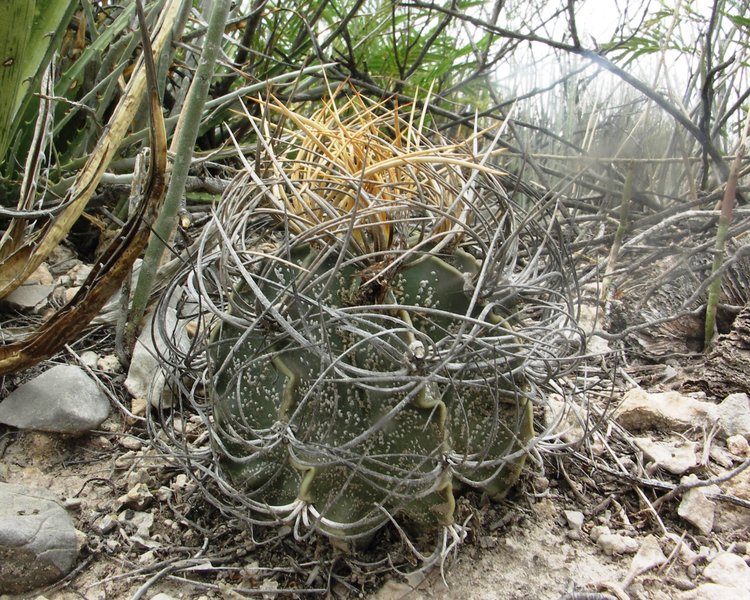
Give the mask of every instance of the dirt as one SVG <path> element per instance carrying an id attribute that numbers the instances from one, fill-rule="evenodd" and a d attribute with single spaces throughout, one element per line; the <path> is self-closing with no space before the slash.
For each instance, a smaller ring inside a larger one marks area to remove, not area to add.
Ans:
<path id="1" fill-rule="evenodd" d="M 718 511 L 740 516 L 725 532 L 702 535 L 676 515 L 677 500 L 666 501 L 656 512 L 651 504 L 679 481 L 662 472 L 641 480 L 614 476 L 618 462 L 630 468 L 641 459 L 613 423 L 606 423 L 577 453 L 560 447 L 544 454 L 544 475 L 539 464 L 528 470 L 513 495 L 498 505 L 478 496 L 464 499 L 461 514 L 469 516 L 467 540 L 440 565 L 425 572 L 398 575 L 382 565 L 370 570 L 349 561 L 323 541 L 295 542 L 290 534 L 262 539 L 240 529 L 203 501 L 180 467 L 155 449 L 143 423 L 117 411 L 99 431 L 78 437 L 0 429 L 0 481 L 51 490 L 68 507 L 81 534 L 81 551 L 75 571 L 52 587 L 22 597 L 54 600 L 150 599 L 162 592 L 176 598 L 200 600 L 251 597 L 329 597 L 334 598 L 507 600 L 577 598 L 677 599 L 702 583 L 701 570 L 719 549 L 728 549 L 749 560 L 750 538 L 746 524 L 750 511 L 720 501 Z M 656 538 L 667 561 L 634 577 L 632 551 L 651 535 Z M 636 543 L 626 554 L 608 555 L 595 540 L 594 531 L 602 526 Z M 570 523 L 565 511 L 580 511 L 584 520 L 580 530 Z M 715 465 L 706 465 L 703 476 L 716 471 Z M 385 534 L 384 543 L 399 546 Z M 725 453 L 722 441 L 711 442 Z"/>

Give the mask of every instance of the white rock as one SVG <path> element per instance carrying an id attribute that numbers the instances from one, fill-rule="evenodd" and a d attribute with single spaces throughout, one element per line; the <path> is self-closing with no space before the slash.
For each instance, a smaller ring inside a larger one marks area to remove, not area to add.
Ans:
<path id="1" fill-rule="evenodd" d="M 750 592 L 750 568 L 740 556 L 728 552 L 724 552 L 717 555 L 714 559 L 704 570 L 703 575 L 712 582 L 718 584 L 732 587 Z"/>
<path id="2" fill-rule="evenodd" d="M 705 493 L 721 493 L 719 486 L 709 486 L 707 487 L 699 487 L 687 490 L 684 494 L 678 508 L 678 515 L 693 525 L 704 535 L 709 534 L 713 528 L 715 511 L 716 507 L 715 503 L 706 497 Z M 681 483 L 692 483 L 699 480 L 694 474 L 683 478 Z"/>
<path id="3" fill-rule="evenodd" d="M 676 596 L 676 600 L 750 600 L 750 591 L 743 591 L 733 587 L 711 583 L 707 583 L 699 586 L 695 589 L 683 592 Z"/>
<path id="4" fill-rule="evenodd" d="M 38 311 L 45 307 L 49 296 L 54 291 L 54 286 L 35 283 L 24 283 L 2 299 L 3 303 L 17 310 Z"/>
<path id="5" fill-rule="evenodd" d="M 622 426 L 632 431 L 647 430 L 682 431 L 695 427 L 704 427 L 708 429 L 717 420 L 716 405 L 709 402 L 701 401 L 674 391 L 659 393 L 649 393 L 640 388 L 633 388 L 625 394 L 622 401 L 614 412 L 614 418 Z"/>
<path id="6" fill-rule="evenodd" d="M 566 510 L 564 513 L 567 522 L 570 529 L 574 531 L 581 531 L 584 521 L 584 516 L 582 512 L 578 511 Z"/>
<path id="7" fill-rule="evenodd" d="M 54 285 L 54 279 L 51 273 L 47 264 L 47 263 L 42 262 L 32 274 L 28 277 L 27 282 L 31 283 L 31 282 L 40 284 L 50 286 Z"/>
<path id="8" fill-rule="evenodd" d="M 175 343 L 180 351 L 187 351 L 190 342 L 185 329 L 186 322 L 178 323 L 176 311 L 170 307 L 167 308 L 164 326 L 167 332 L 175 338 L 175 342 L 169 342 L 162 337 L 159 327 L 153 327 L 154 313 L 152 312 L 146 320 L 141 334 L 136 342 L 127 377 L 125 383 L 125 387 L 134 398 L 145 398 L 153 407 L 158 407 L 160 403 L 166 407 L 171 406 L 171 400 L 165 392 L 166 375 L 162 367 L 161 354 L 166 354 L 171 343 Z"/>
<path id="9" fill-rule="evenodd" d="M 597 542 L 599 538 L 603 535 L 610 534 L 611 532 L 608 526 L 602 525 L 598 525 L 593 527 L 592 527 L 589 535 L 592 541 Z"/>
<path id="10" fill-rule="evenodd" d="M 718 421 L 727 436 L 741 435 L 750 440 L 750 399 L 746 393 L 736 393 L 728 396 L 718 405 L 717 410 Z"/>
<path id="11" fill-rule="evenodd" d="M 726 441 L 728 450 L 733 454 L 740 457 L 747 457 L 750 453 L 750 445 L 744 435 L 734 435 L 728 437 Z"/>
<path id="12" fill-rule="evenodd" d="M 746 508 L 734 505 L 723 501 L 719 506 L 716 515 L 714 529 L 716 531 L 737 531 L 750 528 L 750 511 Z M 722 489 L 726 494 L 731 495 L 750 502 L 750 469 L 745 469 L 727 481 L 721 484 Z"/>
<path id="13" fill-rule="evenodd" d="M 635 575 L 639 575 L 665 563 L 667 559 L 662 550 L 657 539 L 652 534 L 642 540 L 641 545 L 631 563 L 630 572 Z"/>
<path id="14" fill-rule="evenodd" d="M 87 367 L 93 370 L 97 368 L 97 363 L 99 356 L 96 352 L 91 350 L 88 350 L 81 353 L 79 358 L 82 364 Z"/>
<path id="15" fill-rule="evenodd" d="M 604 533 L 598 537 L 596 541 L 597 545 L 609 556 L 624 554 L 631 554 L 637 552 L 639 548 L 639 544 L 635 539 L 618 534 L 608 533 Z"/>
<path id="16" fill-rule="evenodd" d="M 660 442 L 654 441 L 649 438 L 641 437 L 634 439 L 635 444 L 643 451 L 644 455 L 658 466 L 674 474 L 680 475 L 697 465 L 697 458 L 696 453 L 697 443 L 690 441 L 680 441 Z"/>
<path id="17" fill-rule="evenodd" d="M 545 405 L 545 423 L 551 434 L 558 434 L 565 443 L 575 444 L 579 442 L 584 438 L 585 434 L 583 426 L 586 422 L 586 419 L 580 408 L 573 403 L 564 399 L 559 394 L 550 394 Z"/>
<path id="18" fill-rule="evenodd" d="M 97 361 L 97 367 L 102 371 L 106 373 L 117 373 L 122 370 L 122 366 L 117 356 L 113 354 L 109 354 L 101 357 Z"/>

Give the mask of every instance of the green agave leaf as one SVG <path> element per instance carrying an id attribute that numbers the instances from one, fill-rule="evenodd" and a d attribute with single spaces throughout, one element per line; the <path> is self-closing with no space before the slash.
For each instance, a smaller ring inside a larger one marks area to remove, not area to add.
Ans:
<path id="1" fill-rule="evenodd" d="M 6 16 L 0 24 L 0 45 L 3 64 L 8 65 L 0 73 L 0 156 L 4 156 L 16 131 L 22 122 L 20 118 L 34 100 L 34 94 L 38 91 L 42 75 L 62 43 L 63 35 L 78 4 L 77 0 L 14 0 L 6 4 Z"/>

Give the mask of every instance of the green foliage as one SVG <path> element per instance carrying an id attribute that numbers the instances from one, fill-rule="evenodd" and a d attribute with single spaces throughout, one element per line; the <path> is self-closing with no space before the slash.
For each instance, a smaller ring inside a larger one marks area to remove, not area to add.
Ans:
<path id="1" fill-rule="evenodd" d="M 55 52 L 59 51 L 68 24 L 78 2 L 74 0 L 14 0 L 3 7 L 4 14 L 0 22 L 0 60 L 2 64 L 0 71 L 0 157 L 4 157 L 17 131 L 24 128 L 29 138 L 34 127 L 35 108 L 39 104 L 35 96 L 39 91 L 41 78 L 51 61 Z M 18 161 L 6 161 L 4 171 L 18 168 Z"/>

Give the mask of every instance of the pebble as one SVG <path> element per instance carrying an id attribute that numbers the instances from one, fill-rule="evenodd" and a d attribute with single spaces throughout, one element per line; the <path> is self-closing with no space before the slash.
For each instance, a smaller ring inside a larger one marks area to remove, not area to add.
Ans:
<path id="1" fill-rule="evenodd" d="M 153 496 L 149 490 L 147 485 L 143 483 L 138 483 L 125 494 L 116 500 L 121 507 L 129 507 L 139 509 L 143 508 L 153 501 Z"/>
<path id="2" fill-rule="evenodd" d="M 48 298 L 54 289 L 54 286 L 37 283 L 28 283 L 20 286 L 3 298 L 2 302 L 8 306 L 16 310 L 38 312 L 47 306 Z"/>
<path id="3" fill-rule="evenodd" d="M 143 440 L 137 437 L 130 435 L 122 435 L 118 440 L 119 444 L 123 447 L 129 450 L 136 451 L 140 450 L 143 445 Z"/>
<path id="4" fill-rule="evenodd" d="M 80 367 L 69 365 L 58 365 L 20 386 L 8 395 L 0 404 L 0 422 L 17 428 L 62 433 L 82 433 L 98 427 L 110 414 L 110 405 L 108 399 L 95 382 Z"/>
<path id="5" fill-rule="evenodd" d="M 566 510 L 564 513 L 568 526 L 571 530 L 579 532 L 581 531 L 584 521 L 584 516 L 582 512 L 578 511 L 570 510 Z"/>
<path id="6" fill-rule="evenodd" d="M 600 535 L 596 541 L 597 545 L 609 556 L 624 554 L 631 554 L 637 552 L 639 548 L 638 542 L 632 538 L 618 534 L 610 533 L 605 533 Z"/>
<path id="7" fill-rule="evenodd" d="M 85 366 L 93 370 L 97 368 L 97 361 L 99 360 L 99 356 L 97 352 L 90 350 L 86 350 L 80 354 L 79 358 L 81 363 Z"/>
<path id="8" fill-rule="evenodd" d="M 98 533 L 103 535 L 108 533 L 112 531 L 117 525 L 118 519 L 112 514 L 105 514 L 96 521 L 93 526 L 94 530 Z"/>
<path id="9" fill-rule="evenodd" d="M 101 357 L 97 361 L 97 365 L 98 369 L 106 373 L 118 373 L 122 371 L 122 366 L 117 356 L 113 354 L 109 354 Z"/>
<path id="10" fill-rule="evenodd" d="M 696 453 L 697 443 L 690 441 L 676 441 L 660 442 L 644 437 L 638 437 L 634 439 L 635 444 L 642 450 L 645 456 L 657 466 L 666 470 L 673 474 L 680 475 L 693 468 L 697 465 L 697 458 Z"/>
<path id="11" fill-rule="evenodd" d="M 739 457 L 746 458 L 750 453 L 750 445 L 744 435 L 734 435 L 728 437 L 726 441 L 729 452 Z"/>
<path id="12" fill-rule="evenodd" d="M 750 437 L 750 399 L 746 393 L 735 393 L 726 397 L 717 407 L 717 415 L 719 424 L 722 428 L 727 436 L 743 435 L 746 439 Z"/>
<path id="13" fill-rule="evenodd" d="M 679 516 L 694 526 L 704 535 L 708 535 L 713 529 L 716 506 L 714 502 L 706 497 L 706 493 L 712 493 L 714 494 L 722 492 L 718 486 L 713 486 L 693 488 L 688 490 L 684 493 L 677 512 Z M 698 478 L 695 474 L 682 478 L 681 484 L 692 483 L 698 481 Z"/>
<path id="14" fill-rule="evenodd" d="M 622 426 L 632 431 L 652 430 L 673 431 L 684 431 L 696 427 L 709 429 L 717 418 L 717 406 L 712 403 L 699 400 L 690 396 L 683 395 L 675 391 L 671 391 L 659 393 L 649 393 L 640 388 L 634 388 L 625 393 L 621 403 L 614 412 L 614 419 Z"/>
<path id="15" fill-rule="evenodd" d="M 750 592 L 750 568 L 741 557 L 735 554 L 727 552 L 723 552 L 718 554 L 704 570 L 703 575 L 712 582 L 718 584 L 745 590 Z"/>
<path id="16" fill-rule="evenodd" d="M 655 536 L 649 535 L 641 541 L 641 545 L 631 563 L 630 572 L 636 575 L 644 573 L 667 562 L 667 558 L 661 548 L 659 543 Z"/>

